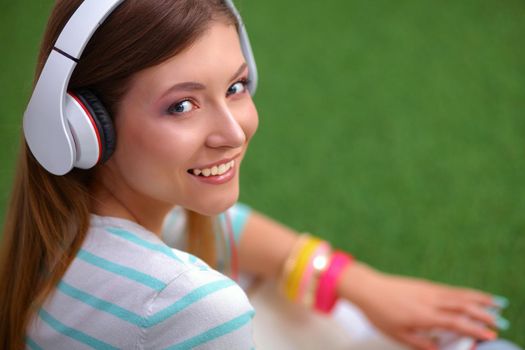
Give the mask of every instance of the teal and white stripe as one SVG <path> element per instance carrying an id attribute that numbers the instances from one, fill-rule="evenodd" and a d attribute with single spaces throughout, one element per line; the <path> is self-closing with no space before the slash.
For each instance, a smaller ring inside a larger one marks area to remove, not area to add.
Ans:
<path id="1" fill-rule="evenodd" d="M 26 337 L 26 345 L 32 350 L 43 350 L 36 342 L 29 337 Z"/>
<path id="2" fill-rule="evenodd" d="M 115 347 L 98 339 L 87 334 L 80 330 L 66 326 L 42 308 L 39 312 L 39 317 L 48 325 L 54 329 L 63 336 L 71 338 L 77 341 L 94 349 L 107 350 L 119 350 Z"/>
<path id="3" fill-rule="evenodd" d="M 112 315 L 125 321 L 139 326 L 145 324 L 146 320 L 143 316 L 119 306 L 115 304 L 99 298 L 74 287 L 63 281 L 61 281 L 58 286 L 57 289 L 64 294 L 77 300 L 82 303 L 90 306 L 95 309 Z"/>
<path id="4" fill-rule="evenodd" d="M 123 229 L 116 227 L 109 227 L 106 231 L 116 236 L 149 250 L 156 251 L 161 253 L 183 264 L 183 262 L 169 247 L 164 244 L 153 243 L 143 239 L 132 233 Z"/>
<path id="5" fill-rule="evenodd" d="M 152 276 L 121 264 L 110 261 L 85 250 L 81 249 L 77 255 L 78 258 L 107 272 L 115 274 L 135 281 L 153 289 L 159 291 L 166 287 L 166 283 Z"/>
<path id="6" fill-rule="evenodd" d="M 240 328 L 245 325 L 253 319 L 254 313 L 253 311 L 249 311 L 229 321 L 224 323 L 205 332 L 180 343 L 171 346 L 165 349 L 170 350 L 180 350 L 191 349 L 195 347 L 200 346 L 213 340 L 220 337 L 230 333 Z"/>
<path id="7" fill-rule="evenodd" d="M 117 349 L 128 348 L 189 349 L 196 346 L 203 349 L 220 349 L 225 347 L 220 344 L 236 344 L 235 348 L 250 349 L 254 346 L 251 329 L 251 321 L 254 312 L 245 294 L 235 282 L 210 268 L 198 258 L 167 246 L 155 235 L 126 220 L 93 216 L 91 229 L 82 248 L 59 284 L 36 316 L 28 329 L 25 348 L 33 350 L 50 349 Z"/>

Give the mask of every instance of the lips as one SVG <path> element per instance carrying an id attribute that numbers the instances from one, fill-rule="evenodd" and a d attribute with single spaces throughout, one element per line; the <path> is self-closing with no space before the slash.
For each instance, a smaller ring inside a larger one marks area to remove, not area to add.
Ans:
<path id="1" fill-rule="evenodd" d="M 188 170 L 189 173 L 198 176 L 208 177 L 211 176 L 220 176 L 226 173 L 232 168 L 235 166 L 235 160 L 231 160 L 231 161 L 225 163 L 221 163 L 208 168 L 196 168 Z"/>
<path id="2" fill-rule="evenodd" d="M 236 169 L 236 164 L 235 160 L 231 160 L 231 161 L 227 163 L 223 163 L 216 165 L 211 168 L 198 169 L 194 169 L 188 170 L 188 172 L 192 178 L 202 183 L 213 185 L 220 185 L 225 184 L 229 182 L 234 179 L 237 172 Z M 214 176 L 211 172 L 216 173 Z"/>
<path id="3" fill-rule="evenodd" d="M 197 176 L 205 177 L 214 176 L 219 176 L 228 172 L 230 169 L 235 167 L 236 163 L 236 159 L 240 157 L 241 153 L 240 153 L 230 158 L 226 158 L 214 163 L 211 163 L 193 168 L 187 170 L 188 173 Z"/>

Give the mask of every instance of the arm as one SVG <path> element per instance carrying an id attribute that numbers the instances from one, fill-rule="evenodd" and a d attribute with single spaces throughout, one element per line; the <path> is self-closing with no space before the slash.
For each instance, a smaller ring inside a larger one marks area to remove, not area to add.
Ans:
<path id="1" fill-rule="evenodd" d="M 289 254 L 297 238 L 297 233 L 291 229 L 277 222 L 262 214 L 252 210 L 247 219 L 239 244 L 238 254 L 239 258 L 239 265 L 241 270 L 266 278 L 277 279 L 281 272 L 282 266 Z"/>
<path id="2" fill-rule="evenodd" d="M 441 285 L 422 280 L 401 277 L 384 274 L 360 262 L 354 262 L 343 270 L 337 286 L 337 292 L 339 296 L 352 302 L 363 310 L 372 323 L 386 334 L 399 341 L 418 349 L 433 349 L 432 341 L 420 333 L 437 328 L 450 330 L 479 339 L 494 339 L 497 335 L 487 327 L 495 325 L 494 317 L 487 312 L 486 308 L 493 305 L 491 295 L 478 291 Z M 239 262 L 241 270 L 267 278 L 276 279 L 280 278 L 282 268 L 298 237 L 297 232 L 253 210 L 247 220 L 239 244 Z"/>

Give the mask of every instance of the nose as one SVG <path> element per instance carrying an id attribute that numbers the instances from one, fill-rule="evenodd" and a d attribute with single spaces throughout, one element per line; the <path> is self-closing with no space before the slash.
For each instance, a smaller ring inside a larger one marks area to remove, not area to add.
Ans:
<path id="1" fill-rule="evenodd" d="M 207 146 L 214 148 L 240 148 L 246 141 L 246 134 L 241 124 L 227 104 L 216 109 L 215 115 L 211 119 L 212 127 L 206 141 Z"/>

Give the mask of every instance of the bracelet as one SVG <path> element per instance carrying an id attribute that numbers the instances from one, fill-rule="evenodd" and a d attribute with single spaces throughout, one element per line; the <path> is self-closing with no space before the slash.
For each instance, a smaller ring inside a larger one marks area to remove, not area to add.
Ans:
<path id="1" fill-rule="evenodd" d="M 319 280 L 319 284 L 316 295 L 315 305 L 315 309 L 324 313 L 329 313 L 333 308 L 338 298 L 336 290 L 337 284 L 344 268 L 352 262 L 353 258 L 351 255 L 337 250 L 332 256 L 329 267 L 327 269 L 321 276 Z"/>
<path id="2" fill-rule="evenodd" d="M 288 290 L 288 297 L 293 301 L 298 301 L 300 297 L 301 287 L 301 281 L 303 280 L 311 262 L 316 250 L 317 250 L 322 243 L 321 239 L 311 237 L 304 245 L 298 258 L 294 268 L 288 279 L 289 282 L 287 292 Z"/>
<path id="3" fill-rule="evenodd" d="M 287 281 L 286 288 L 287 295 L 290 300 L 294 301 L 298 300 L 300 284 L 301 280 L 314 252 L 319 246 L 321 244 L 321 240 L 313 237 L 309 237 L 309 239 L 304 243 L 296 261 L 295 265 L 290 274 Z"/>
<path id="4" fill-rule="evenodd" d="M 313 255 L 301 282 L 298 298 L 302 301 L 300 302 L 310 308 L 314 307 L 315 301 L 315 293 L 318 287 L 319 279 L 329 265 L 331 253 L 331 245 L 324 240 Z"/>
<path id="5" fill-rule="evenodd" d="M 287 294 L 287 283 L 288 277 L 292 271 L 296 263 L 297 257 L 304 244 L 309 236 L 306 234 L 301 234 L 297 239 L 292 248 L 288 257 L 285 262 L 281 273 L 280 288 L 286 296 Z"/>
<path id="6" fill-rule="evenodd" d="M 285 295 L 292 301 L 297 301 L 297 296 L 302 276 L 310 258 L 310 257 L 317 247 L 321 242 L 321 240 L 317 238 L 306 235 L 307 238 L 303 244 L 295 259 L 293 267 L 290 272 L 286 277 L 285 290 Z"/>

